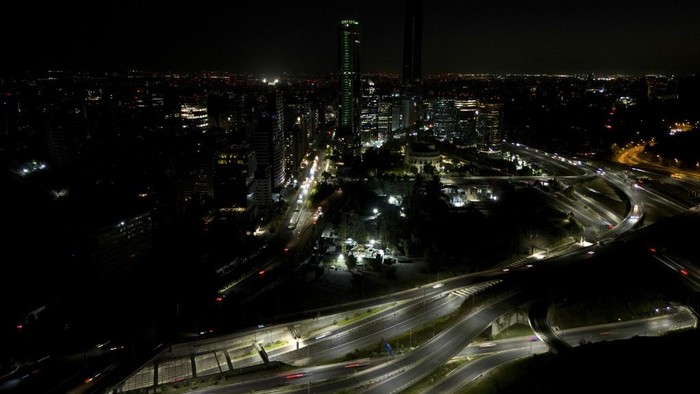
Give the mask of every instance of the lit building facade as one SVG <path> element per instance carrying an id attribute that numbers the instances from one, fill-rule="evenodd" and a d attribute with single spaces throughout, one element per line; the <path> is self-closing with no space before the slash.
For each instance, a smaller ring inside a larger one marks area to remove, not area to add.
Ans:
<path id="1" fill-rule="evenodd" d="M 402 95 L 401 114 L 403 127 L 411 128 L 415 125 L 417 121 L 423 117 L 422 110 L 422 91 L 423 87 L 422 74 L 422 0 L 407 0 L 404 29 L 404 42 L 402 76 Z"/>
<path id="2" fill-rule="evenodd" d="M 501 151 L 503 115 L 503 103 L 479 103 L 477 115 L 477 148 L 480 152 L 489 153 L 497 153 Z"/>
<path id="3" fill-rule="evenodd" d="M 362 146 L 365 146 L 377 143 L 378 139 L 377 131 L 378 127 L 378 117 L 379 97 L 376 93 L 376 91 L 373 80 L 366 80 L 363 91 L 360 120 L 360 129 Z"/>
<path id="4" fill-rule="evenodd" d="M 339 68 L 338 72 L 339 76 L 339 95 L 338 116 L 340 133 L 345 134 L 351 139 L 356 139 L 359 143 L 360 109 L 361 86 L 360 63 L 360 42 L 359 21 L 347 19 L 341 21 L 339 35 Z"/>
<path id="5" fill-rule="evenodd" d="M 422 143 L 413 143 L 406 151 L 405 159 L 405 164 L 415 167 L 419 173 L 427 172 L 430 167 L 435 171 L 439 171 L 441 167 L 441 156 L 439 150 L 435 149 L 435 145 Z"/>
<path id="6" fill-rule="evenodd" d="M 286 177 L 285 170 L 285 145 L 283 97 L 282 92 L 276 91 L 262 96 L 263 101 L 260 106 L 256 124 L 251 137 L 252 146 L 255 152 L 256 156 L 258 170 L 265 168 L 265 173 L 269 174 L 270 180 L 270 187 L 273 192 L 280 189 L 284 182 Z"/>
<path id="7" fill-rule="evenodd" d="M 458 99 L 454 101 L 454 105 L 457 111 L 457 132 L 453 137 L 453 142 L 461 146 L 476 146 L 476 123 L 478 107 L 478 101 L 475 99 Z"/>
<path id="8" fill-rule="evenodd" d="M 207 105 L 195 104 L 182 104 L 180 110 L 180 117 L 182 121 L 182 129 L 194 129 L 203 133 L 207 130 L 209 122 L 207 109 Z"/>
<path id="9" fill-rule="evenodd" d="M 391 134 L 392 128 L 392 105 L 390 100 L 386 97 L 382 97 L 378 103 L 377 116 L 377 137 L 380 142 L 386 142 Z"/>
<path id="10" fill-rule="evenodd" d="M 455 103 L 453 99 L 441 98 L 434 99 L 433 105 L 432 124 L 433 124 L 432 133 L 434 136 L 441 140 L 445 140 L 455 132 L 457 128 L 457 111 L 455 107 Z"/>

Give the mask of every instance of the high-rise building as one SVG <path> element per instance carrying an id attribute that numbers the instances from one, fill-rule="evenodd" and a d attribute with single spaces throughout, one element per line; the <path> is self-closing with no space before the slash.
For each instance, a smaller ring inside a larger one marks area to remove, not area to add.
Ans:
<path id="1" fill-rule="evenodd" d="M 183 193 L 186 200 L 191 200 L 197 198 L 213 196 L 214 168 L 214 155 L 210 150 L 205 148 L 200 144 L 200 148 L 191 154 L 191 156 L 184 160 L 183 167 L 182 181 Z"/>
<path id="2" fill-rule="evenodd" d="M 354 142 L 359 143 L 360 109 L 361 86 L 360 63 L 360 41 L 359 22 L 355 20 L 347 19 L 341 21 L 339 33 L 339 100 L 338 110 L 339 116 L 339 134 L 348 140 L 357 140 Z"/>
<path id="3" fill-rule="evenodd" d="M 85 228 L 86 243 L 88 255 L 93 263 L 100 277 L 104 279 L 118 279 L 127 276 L 136 264 L 144 260 L 152 249 L 152 226 L 151 215 L 149 211 L 140 211 L 119 216 L 108 223 L 89 225 Z M 99 220 L 91 216 L 90 220 Z"/>
<path id="4" fill-rule="evenodd" d="M 210 93 L 207 97 L 207 110 L 209 131 L 217 133 L 224 137 L 229 133 L 230 129 L 230 99 L 229 95 L 216 92 L 214 93 Z"/>
<path id="5" fill-rule="evenodd" d="M 405 134 L 405 130 L 407 127 L 406 112 L 406 106 L 403 104 L 407 104 L 407 100 L 403 100 L 399 93 L 393 93 L 390 98 L 391 102 L 391 138 L 396 138 L 395 135 L 400 135 L 402 130 L 403 130 Z"/>
<path id="6" fill-rule="evenodd" d="M 503 103 L 479 103 L 477 115 L 477 149 L 482 152 L 487 153 L 495 153 L 500 152 L 501 148 L 503 115 Z"/>
<path id="7" fill-rule="evenodd" d="M 216 158 L 214 182 L 214 195 L 215 203 L 218 208 L 228 208 L 233 207 L 240 208 L 244 208 L 250 211 L 254 208 L 254 202 L 253 197 L 255 188 L 254 179 L 256 168 L 256 164 L 255 151 L 247 144 L 231 144 L 217 152 Z"/>
<path id="8" fill-rule="evenodd" d="M 476 99 L 457 99 L 455 102 L 455 107 L 458 111 L 458 117 L 457 132 L 454 136 L 453 142 L 461 145 L 474 146 L 476 145 L 476 116 L 478 109 L 478 103 Z"/>
<path id="9" fill-rule="evenodd" d="M 432 131 L 433 135 L 439 139 L 443 140 L 453 135 L 457 129 L 457 118 L 458 112 L 455 107 L 455 100 L 446 98 L 438 98 L 434 100 L 432 122 L 433 126 Z"/>
<path id="10" fill-rule="evenodd" d="M 285 160 L 285 168 L 288 178 L 294 178 L 298 176 L 298 172 L 302 161 L 308 149 L 308 134 L 305 123 L 307 120 L 304 113 L 305 101 L 304 95 L 300 92 L 297 92 L 284 95 L 284 106 Z"/>
<path id="11" fill-rule="evenodd" d="M 182 121 L 182 129 L 193 129 L 202 133 L 206 132 L 208 125 L 208 117 L 206 104 L 186 103 L 181 105 L 180 112 L 180 117 Z"/>
<path id="12" fill-rule="evenodd" d="M 284 97 L 282 91 L 277 91 L 274 95 L 273 106 L 272 111 L 274 111 L 274 120 L 272 134 L 272 149 L 271 164 L 272 190 L 277 191 L 281 188 L 286 178 L 285 165 L 284 159 L 285 155 L 285 149 L 284 138 L 285 134 L 284 125 Z"/>
<path id="13" fill-rule="evenodd" d="M 256 155 L 258 169 L 265 167 L 271 182 L 270 189 L 274 192 L 279 190 L 283 184 L 285 179 L 285 172 L 284 153 L 285 149 L 284 132 L 284 111 L 283 107 L 284 99 L 281 91 L 274 91 L 261 96 L 256 120 L 256 124 L 251 136 L 251 143 Z"/>
<path id="14" fill-rule="evenodd" d="M 268 165 L 262 165 L 258 164 L 254 177 L 254 207 L 259 216 L 267 214 L 268 210 L 272 203 L 272 192 L 270 178 L 270 169 Z"/>
<path id="15" fill-rule="evenodd" d="M 77 138 L 75 136 L 75 132 L 73 128 L 62 125 L 55 125 L 50 122 L 47 122 L 48 133 L 48 148 L 51 160 L 51 164 L 60 168 L 72 165 L 76 160 L 78 148 Z"/>
<path id="16" fill-rule="evenodd" d="M 422 0 L 407 0 L 407 5 L 405 17 L 404 43 L 402 81 L 403 96 L 418 99 L 422 97 Z"/>
<path id="17" fill-rule="evenodd" d="M 307 142 L 315 137 L 319 130 L 320 118 L 320 105 L 315 102 L 311 102 L 307 101 L 304 105 L 302 124 L 302 131 L 304 134 Z"/>
<path id="18" fill-rule="evenodd" d="M 421 103 L 422 99 L 422 7 L 421 0 L 407 0 L 406 8 L 404 32 L 404 43 L 401 98 L 401 109 L 402 129 L 411 130 L 418 120 L 422 118 L 422 107 Z"/>
<path id="19" fill-rule="evenodd" d="M 360 118 L 361 122 L 360 129 L 362 145 L 365 146 L 376 143 L 378 139 L 377 133 L 378 125 L 378 115 L 379 97 L 376 91 L 374 82 L 370 79 L 367 79 L 364 84 Z"/>
<path id="20" fill-rule="evenodd" d="M 377 115 L 377 139 L 382 143 L 386 142 L 391 134 L 392 128 L 392 104 L 390 100 L 383 96 L 378 104 Z"/>
<path id="21" fill-rule="evenodd" d="M 273 140 L 273 119 L 267 113 L 261 113 L 262 116 L 257 120 L 257 124 L 252 134 L 252 146 L 255 152 L 256 160 L 256 173 L 255 175 L 256 183 L 262 183 L 263 177 L 267 177 L 267 187 L 270 191 L 263 194 L 267 194 L 271 193 L 272 187 L 271 171 Z M 257 205 L 260 205 L 259 200 L 260 196 L 256 196 Z M 271 203 L 267 200 L 266 204 Z"/>

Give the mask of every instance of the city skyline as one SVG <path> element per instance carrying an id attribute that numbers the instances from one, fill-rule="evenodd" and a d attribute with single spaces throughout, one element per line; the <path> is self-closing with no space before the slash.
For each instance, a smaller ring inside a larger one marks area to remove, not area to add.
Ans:
<path id="1" fill-rule="evenodd" d="M 398 78 L 368 77 L 360 102 L 361 149 L 343 137 L 337 75 L 280 78 L 280 84 L 252 76 L 123 72 L 91 73 L 56 72 L 0 79 L 0 157 L 6 169 L 1 177 L 8 202 L 2 205 L 9 262 L 1 270 L 14 286 L 5 286 L 0 341 L 0 392 L 33 393 L 45 391 L 130 392 L 219 384 L 237 392 L 242 383 L 261 393 L 281 381 L 310 389 L 368 384 L 374 392 L 385 392 L 387 386 L 404 387 L 432 371 L 441 371 L 457 353 L 484 338 L 491 340 L 509 319 L 512 297 L 571 309 L 574 323 L 602 341 L 633 317 L 656 318 L 674 309 L 695 329 L 699 282 L 691 231 L 697 218 L 700 159 L 692 148 L 698 146 L 700 75 L 603 78 L 584 76 L 445 77 L 432 79 L 413 120 Z M 394 353 L 406 355 L 367 374 L 321 381 L 321 373 L 277 375 L 278 380 L 238 380 L 247 366 L 302 360 L 325 363 L 348 356 L 363 360 L 356 367 L 389 360 Z M 337 323 L 351 316 L 328 314 L 329 308 L 356 308 L 360 301 L 371 334 L 356 342 L 354 322 L 337 330 Z M 559 349 L 560 341 L 535 344 L 523 337 L 519 351 Z M 351 28 L 339 43 L 348 55 L 362 39 Z M 529 325 L 538 338 L 549 338 L 549 326 L 567 327 L 551 322 Z M 358 86 L 352 55 L 347 57 L 347 87 Z M 228 339 L 251 328 L 252 338 L 241 341 L 240 353 Z M 478 377 L 484 364 L 474 363 L 461 370 Z M 624 337 L 653 333 L 640 323 Z M 592 311 L 582 322 L 579 299 Z M 434 375 L 423 381 L 443 392 Z M 315 325 L 321 321 L 332 323 L 334 333 Z M 614 324 L 616 328 L 601 332 L 596 323 Z M 465 319 L 444 320 L 460 309 Z M 394 347 L 377 354 L 379 341 Z M 584 345 L 578 327 L 573 346 Z M 392 297 L 395 310 L 380 310 Z M 686 213 L 686 222 L 667 222 Z M 529 378 L 549 384 L 549 376 Z"/>
<path id="2" fill-rule="evenodd" d="M 30 70 L 61 69 L 77 71 L 117 71 L 131 69 L 158 71 L 217 71 L 276 74 L 287 73 L 332 73 L 337 71 L 337 23 L 343 19 L 356 19 L 360 24 L 362 38 L 362 73 L 401 72 L 403 47 L 405 0 L 379 2 L 357 1 L 330 4 L 314 1 L 270 8 L 257 4 L 238 4 L 224 5 L 204 2 L 185 10 L 132 2 L 83 6 L 20 4 L 2 32 L 7 39 L 0 72 L 12 73 Z M 577 1 L 562 5 L 555 2 L 447 2 L 424 4 L 423 17 L 423 74 L 455 72 L 470 73 L 596 73 L 604 74 L 693 73 L 700 69 L 700 26 L 693 21 L 700 13 L 700 5 L 689 1 L 679 1 L 663 5 L 648 1 L 591 2 Z"/>

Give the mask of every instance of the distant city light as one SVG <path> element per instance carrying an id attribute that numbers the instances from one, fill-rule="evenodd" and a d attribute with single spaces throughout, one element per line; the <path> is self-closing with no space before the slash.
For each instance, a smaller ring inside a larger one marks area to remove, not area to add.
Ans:
<path id="1" fill-rule="evenodd" d="M 27 176 L 36 172 L 45 170 L 49 167 L 43 162 L 35 160 L 31 160 L 30 162 L 26 163 L 16 170 L 14 172 L 22 176 Z"/>

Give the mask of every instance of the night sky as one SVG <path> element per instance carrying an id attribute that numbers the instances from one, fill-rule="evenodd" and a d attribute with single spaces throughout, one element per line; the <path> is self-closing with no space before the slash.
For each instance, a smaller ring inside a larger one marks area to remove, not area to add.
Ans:
<path id="1" fill-rule="evenodd" d="M 216 71 L 262 73 L 333 73 L 337 68 L 337 27 L 341 19 L 352 17 L 360 22 L 362 38 L 361 51 L 361 70 L 365 73 L 384 71 L 397 73 L 401 70 L 404 0 L 298 1 L 280 5 L 267 1 L 193 1 L 181 6 L 176 2 L 127 1 L 95 1 L 86 6 L 64 2 L 41 3 L 27 1 L 3 7 L 1 70 L 5 72 L 51 69 L 87 70 Z M 696 0 L 669 1 L 625 0 L 578 1 L 426 0 L 424 4 L 424 74 L 446 72 L 483 73 L 697 73 L 700 69 L 700 3 Z"/>

